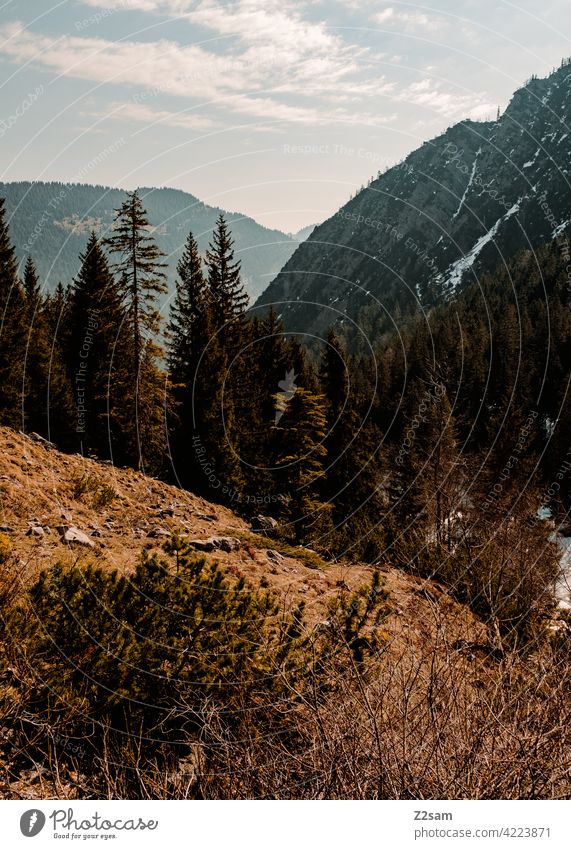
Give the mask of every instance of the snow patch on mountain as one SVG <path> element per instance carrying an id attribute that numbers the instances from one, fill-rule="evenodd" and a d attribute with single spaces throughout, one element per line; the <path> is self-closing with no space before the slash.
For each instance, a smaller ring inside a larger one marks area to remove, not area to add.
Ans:
<path id="1" fill-rule="evenodd" d="M 476 152 L 474 161 L 468 183 L 459 204 L 458 208 L 451 218 L 454 219 L 457 217 L 461 210 L 469 190 L 473 182 L 476 171 L 478 157 L 481 152 L 481 146 Z"/>
<path id="2" fill-rule="evenodd" d="M 437 278 L 440 281 L 445 280 L 450 288 L 454 289 L 461 281 L 465 272 L 473 267 L 474 263 L 485 246 L 493 240 L 498 233 L 501 226 L 510 218 L 519 211 L 523 198 L 519 198 L 517 202 L 501 217 L 497 221 L 487 233 L 480 237 L 468 253 L 453 263 L 445 273 Z"/>

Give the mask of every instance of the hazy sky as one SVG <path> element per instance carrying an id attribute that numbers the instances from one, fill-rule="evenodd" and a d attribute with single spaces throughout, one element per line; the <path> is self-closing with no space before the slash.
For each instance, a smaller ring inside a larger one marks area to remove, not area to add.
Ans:
<path id="1" fill-rule="evenodd" d="M 0 0 L 0 179 L 74 180 L 126 187 L 164 185 L 185 189 L 208 203 L 249 214 L 266 225 L 292 231 L 330 216 L 367 179 L 460 119 L 494 117 L 498 106 L 504 107 L 513 91 L 534 73 L 544 75 L 571 53 L 571 3 L 567 0 L 518 0 L 432 0 L 425 3 L 317 0 L 108 0 L 107 4 L 98 0 Z"/>

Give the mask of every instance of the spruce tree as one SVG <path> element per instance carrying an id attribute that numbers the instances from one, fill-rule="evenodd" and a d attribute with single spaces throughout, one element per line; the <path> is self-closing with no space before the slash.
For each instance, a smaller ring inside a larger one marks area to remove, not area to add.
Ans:
<path id="1" fill-rule="evenodd" d="M 11 242 L 6 217 L 4 199 L 0 198 L 0 423 L 16 427 L 22 427 L 22 398 L 25 337 L 25 298 L 23 289 L 18 278 L 15 252 Z"/>
<path id="2" fill-rule="evenodd" d="M 284 493 L 287 497 L 287 518 L 297 543 L 312 541 L 318 544 L 323 542 L 323 536 L 330 528 L 329 506 L 320 498 L 319 489 L 326 452 L 323 442 L 326 432 L 326 406 L 324 397 L 300 387 L 295 390 L 277 427 L 279 451 L 277 459 L 278 478 L 282 483 Z"/>
<path id="3" fill-rule="evenodd" d="M 206 254 L 206 264 L 209 288 L 212 301 L 217 331 L 221 331 L 224 337 L 229 337 L 232 325 L 243 320 L 248 301 L 240 276 L 240 261 L 234 259 L 234 243 L 224 216 L 221 213 L 217 220 L 212 241 Z"/>
<path id="4" fill-rule="evenodd" d="M 48 300 L 42 297 L 40 281 L 32 257 L 28 256 L 24 269 L 23 288 L 25 301 L 23 309 L 25 345 L 22 390 L 22 409 L 23 425 L 26 430 L 37 432 L 55 442 L 62 450 L 71 447 L 70 436 L 73 416 L 71 391 L 60 345 L 52 333 L 47 310 Z"/>
<path id="5" fill-rule="evenodd" d="M 126 461 L 125 445 L 132 427 L 122 411 L 131 390 L 131 373 L 132 342 L 129 336 L 122 296 L 96 234 L 92 231 L 84 253 L 80 256 L 81 268 L 70 290 L 67 308 L 66 358 L 76 403 L 76 432 L 80 450 L 87 453 L 91 452 L 107 458 L 113 456 L 120 462 Z"/>
<path id="6" fill-rule="evenodd" d="M 40 289 L 40 282 L 33 259 L 29 254 L 24 269 L 23 284 L 28 310 L 36 307 L 39 303 L 41 298 Z"/>
<path id="7" fill-rule="evenodd" d="M 349 554 L 353 558 L 376 560 L 384 546 L 380 525 L 383 512 L 379 489 L 382 473 L 380 466 L 380 433 L 372 421 L 368 398 L 360 398 L 355 388 L 355 369 L 351 369 L 351 381 L 348 355 L 334 331 L 329 330 L 320 368 L 321 386 L 327 400 L 327 432 L 324 443 L 327 452 L 321 488 L 324 499 L 331 504 L 334 529 L 329 540 L 330 547 L 339 555 Z"/>
<path id="8" fill-rule="evenodd" d="M 247 384 L 244 408 L 235 410 L 242 424 L 241 433 L 241 453 L 245 463 L 245 472 L 250 482 L 252 490 L 263 490 L 267 495 L 274 488 L 270 469 L 272 462 L 271 458 L 273 430 L 276 420 L 276 395 L 289 373 L 291 381 L 295 383 L 298 376 L 291 365 L 283 325 L 272 308 L 262 319 L 254 317 L 251 322 L 251 342 L 242 352 L 243 362 L 242 370 Z"/>
<path id="9" fill-rule="evenodd" d="M 171 310 L 167 333 L 169 378 L 172 389 L 173 401 L 172 417 L 169 423 L 169 433 L 171 461 L 176 479 L 187 488 L 200 489 L 203 482 L 199 476 L 194 453 L 191 449 L 192 439 L 202 429 L 198 420 L 207 412 L 202 403 L 208 407 L 215 401 L 207 399 L 203 382 L 213 377 L 209 364 L 214 350 L 207 348 L 212 334 L 211 302 L 197 243 L 190 232 L 183 253 L 177 265 L 178 276 L 175 297 Z M 201 398 L 201 409 L 196 408 L 194 401 L 195 393 Z"/>
<path id="10" fill-rule="evenodd" d="M 170 313 L 170 320 L 168 326 L 168 362 L 171 381 L 175 387 L 190 385 L 194 377 L 196 365 L 205 341 L 203 328 L 209 317 L 210 307 L 209 292 L 203 272 L 202 263 L 197 243 L 190 232 L 183 253 L 177 265 L 178 278 L 175 297 Z"/>
<path id="11" fill-rule="evenodd" d="M 247 298 L 240 277 L 240 262 L 234 259 L 234 243 L 223 214 L 218 218 L 211 243 L 205 259 L 210 307 L 210 338 L 200 366 L 201 378 L 196 387 L 194 402 L 196 412 L 201 391 L 206 393 L 205 403 L 210 398 L 217 398 L 208 410 L 209 423 L 207 432 L 203 429 L 202 439 L 211 443 L 211 455 L 216 441 L 219 450 L 218 465 L 222 470 L 221 476 L 227 488 L 237 489 L 243 485 L 241 456 L 245 448 L 243 437 L 247 424 L 251 400 L 251 362 L 245 352 L 250 351 L 251 333 L 246 314 Z"/>
<path id="12" fill-rule="evenodd" d="M 153 237 L 149 235 L 150 223 L 137 191 L 127 192 L 127 198 L 120 208 L 115 210 L 114 235 L 105 240 L 111 253 L 119 254 L 120 258 L 115 267 L 120 279 L 132 329 L 134 362 L 137 371 L 141 360 L 144 337 L 156 335 L 160 329 L 160 316 L 156 306 L 157 297 L 167 291 L 166 276 L 163 270 L 167 264 L 161 261 L 165 255 L 158 247 Z"/>
<path id="13" fill-rule="evenodd" d="M 156 423 L 158 419 L 150 415 L 149 398 L 159 398 L 164 390 L 164 380 L 155 364 L 163 352 L 157 342 L 161 324 L 157 301 L 158 296 L 167 292 L 164 255 L 149 232 L 150 222 L 137 191 L 128 192 L 125 202 L 115 212 L 114 233 L 106 241 L 109 250 L 121 257 L 115 266 L 127 311 L 127 319 L 132 341 L 133 383 L 133 401 L 135 428 L 131 461 L 139 470 L 145 466 L 147 457 L 160 458 L 165 446 L 165 436 L 163 427 L 149 429 L 152 421 Z M 145 421 L 141 420 L 142 410 L 141 402 L 145 409 Z M 155 466 L 147 465 L 149 471 L 157 470 Z M 142 392 L 147 392 L 148 398 L 142 399 Z M 143 442 L 143 429 L 146 437 Z"/>

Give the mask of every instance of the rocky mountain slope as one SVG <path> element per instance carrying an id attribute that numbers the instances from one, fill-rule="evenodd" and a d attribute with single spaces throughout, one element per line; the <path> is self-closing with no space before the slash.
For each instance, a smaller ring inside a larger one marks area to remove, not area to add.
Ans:
<path id="1" fill-rule="evenodd" d="M 245 577 L 251 584 L 271 588 L 282 595 L 287 606 L 305 600 L 308 612 L 323 613 L 329 599 L 341 586 L 356 587 L 369 582 L 373 568 L 365 564 L 327 563 L 308 549 L 284 546 L 279 540 L 253 532 L 251 525 L 226 508 L 130 469 L 120 468 L 79 456 L 63 454 L 36 435 L 27 436 L 2 427 L 0 431 L 0 536 L 17 560 L 19 578 L 25 586 L 44 568 L 58 561 L 64 563 L 87 562 L 128 573 L 132 571 L 142 549 L 157 550 L 175 533 L 194 542 L 197 550 L 221 563 L 232 575 Z M 472 629 L 474 638 L 482 638 L 483 631 L 472 615 L 446 595 L 438 585 L 407 576 L 387 565 L 382 569 L 393 599 L 396 618 L 406 616 L 406 629 L 423 629 L 425 620 L 417 615 L 418 599 L 442 598 L 443 609 L 451 611 L 451 620 L 462 619 L 458 632 Z M 231 541 L 228 546 L 219 540 Z"/>
<path id="2" fill-rule="evenodd" d="M 124 198 L 124 190 L 79 184 L 18 182 L 0 184 L 0 197 L 5 197 L 11 232 L 19 260 L 23 262 L 29 253 L 33 256 L 42 279 L 50 289 L 59 282 L 70 283 L 79 268 L 78 256 L 84 249 L 90 230 L 105 236 L 113 220 L 113 210 L 119 207 Z M 169 283 L 173 288 L 177 262 L 189 231 L 193 231 L 202 252 L 207 249 L 216 219 L 223 210 L 207 205 L 188 193 L 168 188 L 144 188 L 140 190 L 158 245 L 167 254 Z M 235 239 L 237 256 L 242 261 L 243 279 L 249 295 L 254 300 L 293 253 L 299 241 L 279 231 L 265 228 L 249 217 L 236 213 L 225 213 Z"/>
<path id="3" fill-rule="evenodd" d="M 174 532 L 186 537 L 208 558 L 218 561 L 230 579 L 243 577 L 250 586 L 270 589 L 277 595 L 283 612 L 304 601 L 306 627 L 313 629 L 326 626 L 329 602 L 340 593 L 370 584 L 373 567 L 362 564 L 327 563 L 307 549 L 286 549 L 278 539 L 254 533 L 250 525 L 230 511 L 137 472 L 62 453 L 40 438 L 0 428 L 0 595 L 4 600 L 7 579 L 16 583 L 15 602 L 42 569 L 54 564 L 92 564 L 130 575 L 141 549 L 158 550 Z M 481 710 L 488 693 L 498 698 L 506 668 L 485 626 L 464 606 L 455 601 L 441 584 L 407 575 L 386 563 L 379 568 L 387 593 L 388 616 L 381 624 L 382 665 L 389 718 L 378 720 L 392 751 L 400 757 L 398 725 L 404 704 L 408 712 L 429 703 L 432 721 L 449 719 L 459 704 L 463 723 L 470 710 L 481 725 Z M 55 771 L 47 764 L 26 759 L 14 745 L 14 730 L 9 721 L 12 701 L 17 704 L 26 688 L 18 689 L 13 668 L 0 665 L 0 699 L 5 713 L 0 718 L 0 799 L 88 798 L 91 791 L 84 764 L 84 746 Z M 418 725 L 413 713 L 419 758 L 427 749 L 424 724 Z M 187 760 L 181 760 L 173 776 L 182 783 L 187 780 Z M 56 744 L 66 747 L 68 738 L 56 732 Z M 455 757 L 462 738 L 452 738 L 451 747 Z M 351 703 L 352 737 L 358 708 Z M 447 738 L 444 733 L 438 735 L 438 746 Z M 414 740 L 407 736 L 407 748 Z"/>
<path id="4" fill-rule="evenodd" d="M 571 148 L 571 65 L 565 63 L 545 79 L 533 78 L 514 95 L 506 111 L 493 122 L 463 121 L 413 152 L 405 161 L 379 176 L 322 225 L 318 226 L 297 250 L 257 303 L 259 307 L 274 303 L 289 331 L 319 333 L 336 321 L 360 320 L 369 335 L 391 328 L 393 319 L 439 301 L 459 286 L 471 282 L 523 248 L 533 248 L 560 235 L 571 219 L 571 187 L 568 179 Z"/>

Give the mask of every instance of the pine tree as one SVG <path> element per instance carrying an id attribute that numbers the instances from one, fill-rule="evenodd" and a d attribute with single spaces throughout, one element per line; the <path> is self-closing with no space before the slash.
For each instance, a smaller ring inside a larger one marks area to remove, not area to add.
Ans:
<path id="1" fill-rule="evenodd" d="M 203 272 L 202 263 L 197 243 L 190 232 L 183 253 L 177 265 L 178 278 L 175 297 L 170 313 L 170 320 L 168 326 L 168 361 L 170 376 L 173 385 L 189 386 L 194 378 L 196 364 L 202 351 L 205 340 L 202 328 L 208 320 L 210 309 L 209 292 Z"/>
<path id="2" fill-rule="evenodd" d="M 80 256 L 81 268 L 70 290 L 66 314 L 66 360 L 76 402 L 76 432 L 80 450 L 87 453 L 91 452 L 103 457 L 114 456 L 117 461 L 124 462 L 127 456 L 124 449 L 132 425 L 122 411 L 132 389 L 131 369 L 132 343 L 129 336 L 122 296 L 96 234 L 92 231 L 84 253 Z"/>
<path id="3" fill-rule="evenodd" d="M 229 488 L 240 488 L 243 483 L 241 454 L 245 448 L 242 437 L 247 424 L 251 399 L 251 362 L 245 351 L 250 351 L 251 333 L 245 311 L 247 299 L 240 277 L 240 262 L 234 259 L 234 243 L 224 217 L 220 214 L 205 261 L 210 303 L 210 338 L 200 366 L 201 378 L 197 391 L 206 393 L 207 398 L 217 398 L 206 414 L 209 418 L 208 432 L 203 429 L 201 439 L 211 444 L 210 455 L 214 447 L 213 433 L 218 434 L 218 450 L 223 453 L 217 459 L 225 486 Z M 199 395 L 195 395 L 195 411 Z"/>
<path id="4" fill-rule="evenodd" d="M 142 399 L 143 390 L 156 399 L 164 392 L 164 381 L 155 365 L 162 352 L 156 340 L 160 330 L 160 314 L 157 308 L 157 297 L 167 291 L 166 282 L 164 255 L 149 232 L 150 224 L 147 215 L 137 191 L 127 193 L 127 198 L 120 208 L 115 211 L 114 234 L 105 241 L 112 253 L 120 254 L 120 258 L 115 267 L 120 279 L 120 286 L 126 306 L 128 323 L 132 339 L 133 364 L 135 441 L 131 462 L 140 470 L 145 464 L 145 457 L 160 457 L 165 447 L 165 437 L 162 424 L 158 430 L 149 431 L 148 425 L 157 418 L 149 415 L 149 399 Z M 143 402 L 146 411 L 144 424 L 141 419 Z M 147 440 L 143 442 L 143 429 Z M 144 363 L 144 382 L 142 369 Z"/>
<path id="5" fill-rule="evenodd" d="M 115 211 L 114 235 L 105 240 L 110 252 L 119 254 L 121 258 L 116 265 L 128 310 L 133 336 L 134 365 L 137 372 L 141 360 L 144 337 L 156 335 L 160 329 L 160 316 L 156 306 L 157 296 L 166 292 L 166 274 L 161 270 L 167 266 L 161 260 L 165 255 L 158 247 L 152 236 L 149 235 L 150 223 L 137 191 L 127 192 L 127 198 L 120 208 Z"/>
<path id="6" fill-rule="evenodd" d="M 206 255 L 206 264 L 209 287 L 213 305 L 216 329 L 222 333 L 223 339 L 230 336 L 234 324 L 243 322 L 248 300 L 242 284 L 240 274 L 240 261 L 234 260 L 234 243 L 224 217 L 221 213 L 217 220 L 212 241 Z"/>
<path id="7" fill-rule="evenodd" d="M 382 550 L 383 541 L 379 527 L 383 511 L 379 491 L 381 472 L 379 461 L 380 434 L 370 418 L 370 404 L 358 397 L 355 387 L 355 368 L 349 378 L 349 362 L 348 355 L 334 331 L 329 330 L 320 368 L 321 386 L 327 400 L 327 433 L 324 442 L 327 453 L 321 491 L 325 500 L 331 504 L 334 529 L 328 543 L 337 555 L 350 553 L 352 558 L 375 560 Z"/>
<path id="8" fill-rule="evenodd" d="M 408 424 L 395 462 L 400 472 L 400 496 L 395 508 L 398 516 L 416 530 L 425 533 L 441 545 L 451 546 L 451 532 L 455 514 L 459 507 L 465 482 L 462 476 L 462 468 L 458 452 L 455 421 L 444 384 L 433 377 L 429 383 L 417 382 L 409 398 Z"/>
<path id="9" fill-rule="evenodd" d="M 194 401 L 196 392 L 207 406 L 215 401 L 207 401 L 204 384 L 206 374 L 208 380 L 213 377 L 209 361 L 213 354 L 213 348 L 208 347 L 213 328 L 210 298 L 197 243 L 190 232 L 183 253 L 177 265 L 178 279 L 167 332 L 169 377 L 173 396 L 173 415 L 169 425 L 170 453 L 173 470 L 178 481 L 187 488 L 200 489 L 202 481 L 196 467 L 196 458 L 190 448 L 192 437 L 196 435 L 197 419 L 206 413 L 205 408 L 197 409 Z"/>
<path id="10" fill-rule="evenodd" d="M 306 542 L 310 540 L 318 544 L 326 532 L 330 529 L 329 506 L 322 501 L 319 495 L 319 486 L 323 471 L 323 462 L 327 452 L 323 444 L 326 431 L 326 413 L 325 398 L 301 387 L 296 389 L 276 429 L 278 437 L 279 451 L 277 460 L 278 474 L 288 498 L 287 517 L 297 542 Z"/>
<path id="11" fill-rule="evenodd" d="M 28 256 L 24 269 L 23 286 L 25 300 L 24 311 L 25 353 L 22 388 L 22 405 L 23 425 L 27 430 L 40 433 L 64 449 L 71 447 L 70 438 L 73 406 L 70 386 L 63 360 L 62 350 L 52 332 L 47 310 L 48 300 L 42 297 L 40 281 L 32 257 Z"/>
<path id="12" fill-rule="evenodd" d="M 24 270 L 23 285 L 27 303 L 28 311 L 31 307 L 35 309 L 41 300 L 40 287 L 40 283 L 32 257 L 28 255 Z"/>
<path id="13" fill-rule="evenodd" d="M 22 427 L 22 395 L 25 337 L 25 296 L 18 277 L 15 252 L 11 242 L 5 212 L 5 201 L 0 197 L 0 423 L 16 427 Z"/>

